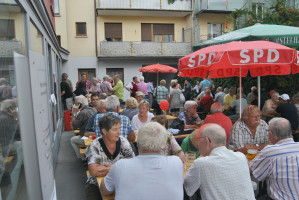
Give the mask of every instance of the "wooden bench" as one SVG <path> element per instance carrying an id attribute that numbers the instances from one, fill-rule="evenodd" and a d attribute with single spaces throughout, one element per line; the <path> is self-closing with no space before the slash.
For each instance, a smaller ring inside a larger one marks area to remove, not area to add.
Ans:
<path id="1" fill-rule="evenodd" d="M 177 139 L 178 138 L 185 138 L 191 134 L 183 134 L 181 135 L 176 135 L 173 137 Z"/>
<path id="2" fill-rule="evenodd" d="M 115 198 L 115 193 L 114 193 L 111 195 L 106 196 L 102 195 L 102 199 L 105 200 L 114 200 Z M 102 181 L 104 178 L 105 177 L 97 177 L 97 181 L 100 189 L 100 185 Z M 88 178 L 90 174 L 89 171 L 86 171 L 87 178 Z"/>

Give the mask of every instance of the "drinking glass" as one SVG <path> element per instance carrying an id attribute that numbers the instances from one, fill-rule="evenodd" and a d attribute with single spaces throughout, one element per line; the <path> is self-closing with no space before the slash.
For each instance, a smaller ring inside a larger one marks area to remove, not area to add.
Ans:
<path id="1" fill-rule="evenodd" d="M 196 158 L 196 153 L 191 151 L 187 151 L 189 152 L 186 152 L 185 157 L 186 155 L 186 167 L 189 168 L 191 167 L 194 162 L 194 161 Z"/>

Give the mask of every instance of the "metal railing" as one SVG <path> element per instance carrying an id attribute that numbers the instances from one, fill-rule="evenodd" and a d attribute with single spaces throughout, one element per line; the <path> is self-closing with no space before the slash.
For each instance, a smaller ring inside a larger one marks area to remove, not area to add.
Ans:
<path id="1" fill-rule="evenodd" d="M 180 43 L 172 42 L 168 43 L 148 42 L 110 42 L 102 41 L 104 42 L 100 42 L 99 51 L 99 56 L 102 57 L 149 57 L 156 56 L 161 57 L 184 56 L 192 52 L 191 49 L 191 43 Z"/>
<path id="2" fill-rule="evenodd" d="M 0 57 L 13 57 L 13 52 L 15 51 L 19 53 L 21 53 L 22 47 L 22 45 L 20 41 L 0 41 Z"/>
<path id="3" fill-rule="evenodd" d="M 177 0 L 172 4 L 168 4 L 168 0 L 99 0 L 99 4 L 98 4 L 100 9 L 111 9 L 115 8 L 120 9 L 142 9 L 149 10 L 147 9 L 167 10 L 182 10 L 191 11 L 192 9 L 192 0 Z"/>
<path id="4" fill-rule="evenodd" d="M 246 0 L 198 0 L 196 1 L 195 10 L 195 14 L 202 11 L 216 11 L 231 12 L 241 8 L 244 5 L 245 1 Z"/>

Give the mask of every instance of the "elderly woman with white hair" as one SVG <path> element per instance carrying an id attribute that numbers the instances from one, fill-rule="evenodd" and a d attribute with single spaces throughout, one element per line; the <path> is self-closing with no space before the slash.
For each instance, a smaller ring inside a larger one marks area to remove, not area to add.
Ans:
<path id="1" fill-rule="evenodd" d="M 102 93 L 110 94 L 114 91 L 113 90 L 111 83 L 109 81 L 110 77 L 108 75 L 104 75 L 103 77 L 103 81 L 100 85 L 100 88 Z"/>
<path id="2" fill-rule="evenodd" d="M 89 93 L 93 93 L 100 94 L 101 91 L 100 86 L 99 79 L 95 77 L 92 79 L 92 84 L 89 90 L 88 91 Z"/>
<path id="3" fill-rule="evenodd" d="M 150 113 L 149 110 L 149 104 L 146 100 L 142 100 L 139 104 L 138 109 L 139 107 L 139 114 L 135 115 L 132 119 L 132 123 L 133 129 L 138 131 L 142 126 L 150 122 L 153 117 L 154 117 L 153 113 Z"/>
<path id="4" fill-rule="evenodd" d="M 252 148 L 260 150 L 264 148 L 268 143 L 269 139 L 268 132 L 268 125 L 265 121 L 261 119 L 261 113 L 258 107 L 254 105 L 247 105 L 244 109 L 240 120 L 236 121 L 231 130 L 230 134 L 230 138 L 229 142 L 233 144 L 234 148 L 233 150 L 239 151 L 243 153 L 247 153 L 247 149 L 252 149 Z"/>
<path id="5" fill-rule="evenodd" d="M 149 200 L 158 199 L 183 200 L 183 162 L 176 156 L 168 156 L 162 155 L 166 145 L 167 137 L 166 129 L 163 126 L 156 122 L 152 122 L 140 128 L 137 141 L 138 146 L 139 156 L 129 159 L 122 159 L 113 165 L 108 175 L 104 179 L 101 184 L 100 188 L 102 195 L 109 195 L 115 191 L 115 199 L 135 199 Z M 127 182 L 133 178 L 134 176 L 134 181 Z"/>
<path id="6" fill-rule="evenodd" d="M 184 106 L 185 111 L 181 112 L 178 117 L 179 118 L 184 121 L 185 125 L 185 129 L 194 129 L 196 128 L 196 124 L 200 124 L 202 122 L 198 114 L 197 113 L 197 103 L 195 101 L 189 100 L 188 102 L 187 100 Z"/>

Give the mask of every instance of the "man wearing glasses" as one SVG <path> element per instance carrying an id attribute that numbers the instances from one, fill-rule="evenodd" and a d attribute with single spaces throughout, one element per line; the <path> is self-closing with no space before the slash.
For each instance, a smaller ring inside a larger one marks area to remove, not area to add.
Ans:
<path id="1" fill-rule="evenodd" d="M 249 165 L 251 171 L 254 177 L 261 181 L 267 180 L 267 195 L 272 199 L 299 199 L 299 165 L 298 161 L 299 155 L 299 143 L 294 141 L 292 137 L 292 130 L 290 122 L 284 118 L 274 118 L 269 121 L 269 139 L 273 145 L 269 145 L 262 150 Z"/>
<path id="2" fill-rule="evenodd" d="M 200 191 L 201 199 L 220 199 L 224 200 L 239 199 L 246 199 L 248 200 L 255 199 L 246 157 L 241 152 L 234 152 L 226 148 L 226 134 L 224 129 L 219 125 L 210 123 L 202 126 L 199 130 L 197 136 L 198 145 L 201 158 L 196 159 L 186 175 L 184 181 L 184 187 L 188 196 L 192 196 L 199 189 Z"/>

